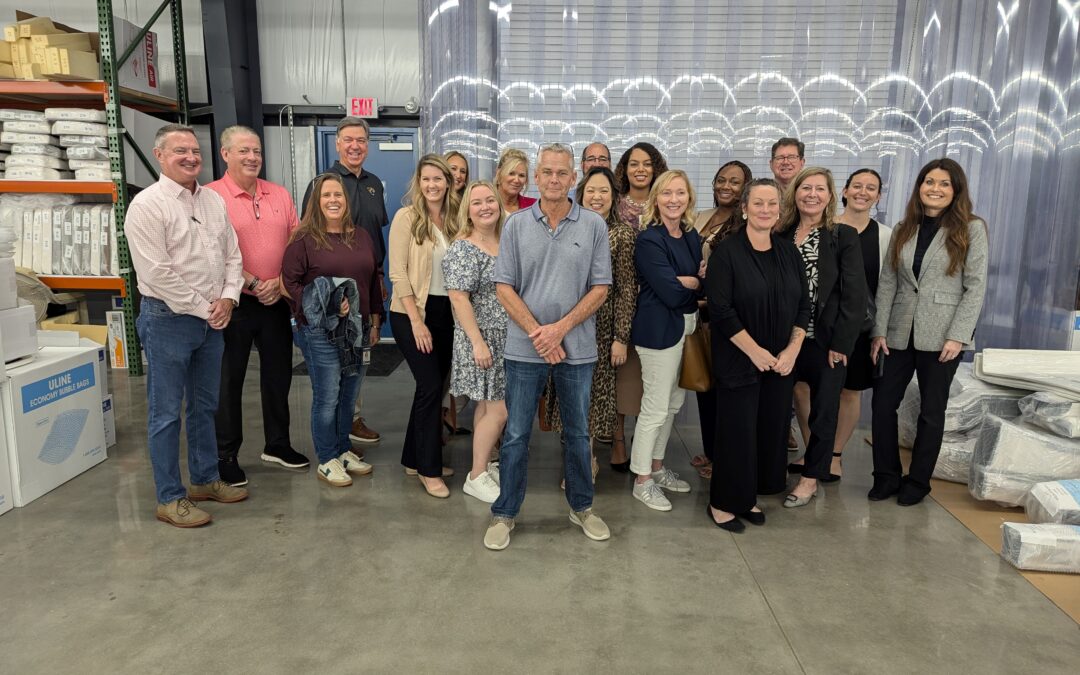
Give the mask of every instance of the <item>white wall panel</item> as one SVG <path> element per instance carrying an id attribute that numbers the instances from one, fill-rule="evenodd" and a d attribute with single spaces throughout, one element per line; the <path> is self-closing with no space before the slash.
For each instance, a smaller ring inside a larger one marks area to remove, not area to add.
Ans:
<path id="1" fill-rule="evenodd" d="M 377 96 L 381 105 L 401 106 L 411 97 L 420 98 L 420 51 L 418 25 L 418 3 L 405 0 L 370 0 L 363 2 L 344 2 L 344 26 L 348 68 L 348 96 Z"/>
<path id="2" fill-rule="evenodd" d="M 264 163 L 267 180 L 284 186 L 291 192 L 299 210 L 304 190 L 315 174 L 315 127 L 294 127 L 292 143 L 295 155 L 296 181 L 291 181 L 291 169 L 289 153 L 290 136 L 288 127 L 266 126 L 263 133 Z"/>
<path id="3" fill-rule="evenodd" d="M 343 63 L 345 51 L 341 4 L 338 0 L 310 0 L 303 2 L 292 0 L 258 0 L 257 5 L 262 93 L 264 102 L 272 104 L 293 104 L 336 105 L 343 104 L 346 90 Z"/>

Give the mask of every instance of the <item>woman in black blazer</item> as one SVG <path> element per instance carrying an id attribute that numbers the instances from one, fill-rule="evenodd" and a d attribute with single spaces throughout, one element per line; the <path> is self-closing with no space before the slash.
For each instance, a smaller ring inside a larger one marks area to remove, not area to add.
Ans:
<path id="1" fill-rule="evenodd" d="M 736 533 L 746 529 L 740 517 L 758 526 L 765 523 L 765 515 L 756 504 L 756 494 L 777 494 L 785 489 L 786 442 L 793 382 L 792 372 L 801 347 L 811 311 L 803 262 L 791 241 L 773 232 L 780 212 L 780 189 L 772 179 L 756 179 L 745 188 L 740 208 L 744 226 L 716 245 L 707 264 L 706 285 L 712 331 L 713 370 L 718 402 L 717 435 L 708 514 L 716 526 Z"/>
<path id="2" fill-rule="evenodd" d="M 859 235 L 852 227 L 835 222 L 837 199 L 831 171 L 820 167 L 808 167 L 798 174 L 785 194 L 781 216 L 781 233 L 793 241 L 803 260 L 812 310 L 807 332 L 795 366 L 796 381 L 808 383 L 810 392 L 809 423 L 810 435 L 800 481 L 784 501 L 784 507 L 798 507 L 809 503 L 816 493 L 819 481 L 829 481 L 841 391 L 845 383 L 847 362 L 866 316 L 867 294 Z"/>
<path id="3" fill-rule="evenodd" d="M 689 492 L 691 486 L 662 464 L 675 415 L 684 403 L 685 391 L 678 386 L 684 340 L 696 327 L 697 302 L 701 292 L 703 271 L 700 236 L 693 227 L 694 191 L 685 172 L 674 170 L 663 173 L 653 185 L 643 215 L 649 225 L 636 239 L 634 258 L 639 284 L 639 292 L 631 330 L 631 341 L 636 347 L 642 368 L 643 396 L 631 450 L 631 471 L 637 476 L 633 489 L 634 497 L 652 509 L 670 512 L 671 504 L 662 491 Z"/>

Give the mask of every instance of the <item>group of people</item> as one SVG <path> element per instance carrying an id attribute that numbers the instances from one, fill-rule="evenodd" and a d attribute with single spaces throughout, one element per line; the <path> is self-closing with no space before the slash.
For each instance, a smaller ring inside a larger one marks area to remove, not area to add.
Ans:
<path id="1" fill-rule="evenodd" d="M 247 127 L 230 127 L 221 136 L 226 175 L 203 188 L 196 180 L 201 165 L 198 144 L 190 128 L 169 124 L 158 132 L 154 152 L 163 170 L 158 183 L 135 196 L 125 225 L 142 299 L 138 328 L 147 355 L 150 447 L 161 520 L 186 528 L 210 522 L 197 500 L 240 501 L 248 495 L 236 455 L 242 440 L 240 394 L 253 342 L 259 349 L 265 461 L 302 469 L 309 461 L 289 444 L 288 409 L 292 342 L 301 348 L 312 383 L 311 433 L 321 481 L 340 488 L 373 470 L 352 443 L 379 439 L 355 412 L 363 376 L 386 320 L 416 382 L 400 462 L 433 498 L 447 498 L 452 469 L 442 463 L 442 404 L 447 394 L 475 401 L 472 460 L 462 491 L 493 506 L 484 546 L 506 549 L 525 496 L 529 442 L 537 415 L 561 436 L 569 517 L 591 540 L 608 540 L 611 530 L 592 509 L 599 443 L 611 443 L 610 468 L 634 475 L 632 496 L 650 509 L 671 511 L 671 495 L 692 488 L 663 462 L 675 419 L 686 398 L 680 382 L 688 338 L 709 336 L 712 384 L 697 393 L 704 453 L 691 461 L 711 483 L 708 516 L 719 528 L 735 532 L 766 521 L 757 496 L 784 493 L 783 507 L 802 507 L 842 475 L 842 451 L 857 424 L 861 391 L 873 388 L 874 484 L 867 497 L 913 505 L 925 498 L 941 442 L 949 388 L 962 351 L 971 348 L 986 285 L 987 230 L 972 208 L 965 172 L 953 159 L 934 159 L 920 171 L 902 219 L 893 231 L 872 217 L 882 189 L 881 176 L 870 167 L 851 173 L 839 193 L 829 169 L 805 165 L 804 144 L 790 137 L 772 146 L 772 178 L 756 178 L 743 162 L 725 162 L 713 178 L 712 208 L 699 211 L 692 181 L 648 142 L 632 145 L 614 167 L 608 147 L 594 142 L 582 151 L 580 181 L 571 148 L 557 143 L 540 148 L 532 174 L 540 199 L 524 197 L 530 178 L 529 158 L 517 149 L 503 152 L 493 181 L 471 180 L 468 160 L 458 152 L 421 157 L 383 248 L 385 213 L 381 181 L 363 168 L 370 129 L 362 119 L 346 117 L 337 128 L 338 163 L 309 184 L 299 217 L 285 189 L 258 178 L 262 161 L 259 137 Z M 897 439 L 897 409 L 912 375 L 918 374 L 921 408 L 910 468 L 903 474 Z M 191 488 L 185 491 L 177 469 L 181 402 L 185 397 Z M 787 462 L 792 415 L 798 419 L 807 452 L 798 462 Z M 625 415 L 637 416 L 630 447 L 626 446 Z M 385 309 L 384 261 L 391 284 L 389 310 Z M 787 472 L 800 475 L 789 491 Z"/>

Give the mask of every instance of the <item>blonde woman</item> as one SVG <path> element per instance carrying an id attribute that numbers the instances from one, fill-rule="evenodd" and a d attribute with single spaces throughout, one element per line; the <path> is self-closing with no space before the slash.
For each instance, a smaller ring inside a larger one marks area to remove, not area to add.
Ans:
<path id="1" fill-rule="evenodd" d="M 534 204 L 538 200 L 522 195 L 528 184 L 528 159 L 523 151 L 509 147 L 501 154 L 496 167 L 495 185 L 497 189 L 498 196 L 508 215 L 519 210 L 526 208 Z"/>
<path id="2" fill-rule="evenodd" d="M 403 206 L 394 216 L 389 235 L 389 273 L 393 288 L 390 310 L 390 321 L 392 332 L 416 381 L 416 388 L 411 408 L 401 459 L 407 474 L 416 472 L 427 493 L 436 498 L 448 498 L 449 490 L 442 477 L 453 474 L 441 466 L 441 403 L 443 387 L 451 367 L 454 321 L 444 278 L 442 261 L 455 234 L 459 199 L 452 187 L 453 176 L 445 160 L 438 155 L 428 154 L 421 158 L 410 184 Z"/>
<path id="3" fill-rule="evenodd" d="M 632 495 L 651 509 L 670 512 L 672 506 L 663 491 L 690 492 L 690 485 L 665 466 L 663 462 L 675 415 L 683 404 L 685 393 L 678 385 L 685 336 L 694 331 L 704 272 L 701 255 L 702 249 L 700 236 L 693 226 L 695 194 L 686 172 L 671 169 L 659 176 L 652 186 L 642 217 L 649 224 L 636 239 L 634 258 L 639 288 L 637 303 L 631 327 L 631 338 L 641 361 L 643 392 L 641 411 L 638 417 L 631 450 L 631 470 L 636 476 Z"/>
<path id="4" fill-rule="evenodd" d="M 487 503 L 493 503 L 499 496 L 498 473 L 487 465 L 506 422 L 504 354 L 509 317 L 497 297 L 493 278 L 504 216 L 494 185 L 486 181 L 476 181 L 467 186 L 459 213 L 457 238 L 451 245 L 443 262 L 443 271 L 456 322 L 454 334 L 450 392 L 453 396 L 466 396 L 475 401 L 472 466 L 463 486 L 465 493 Z"/>
<path id="5" fill-rule="evenodd" d="M 459 196 L 463 195 L 464 191 L 469 180 L 470 171 L 468 162 L 464 155 L 457 151 L 450 151 L 443 156 L 450 168 L 453 179 L 453 189 L 457 192 Z"/>

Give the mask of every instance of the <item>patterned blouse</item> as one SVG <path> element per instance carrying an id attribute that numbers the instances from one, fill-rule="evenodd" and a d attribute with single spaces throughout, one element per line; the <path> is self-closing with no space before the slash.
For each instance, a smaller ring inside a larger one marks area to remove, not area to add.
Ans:
<path id="1" fill-rule="evenodd" d="M 616 211 L 621 221 L 626 224 L 637 234 L 645 230 L 648 224 L 641 222 L 641 216 L 644 208 L 635 204 L 627 194 L 619 197 L 616 207 Z"/>
<path id="2" fill-rule="evenodd" d="M 811 307 L 816 308 L 817 304 L 819 277 L 818 264 L 821 227 L 814 227 L 810 232 L 804 242 L 797 247 L 803 260 L 809 288 L 809 296 Z M 810 339 L 814 337 L 814 312 L 812 308 L 806 334 L 806 338 Z"/>

